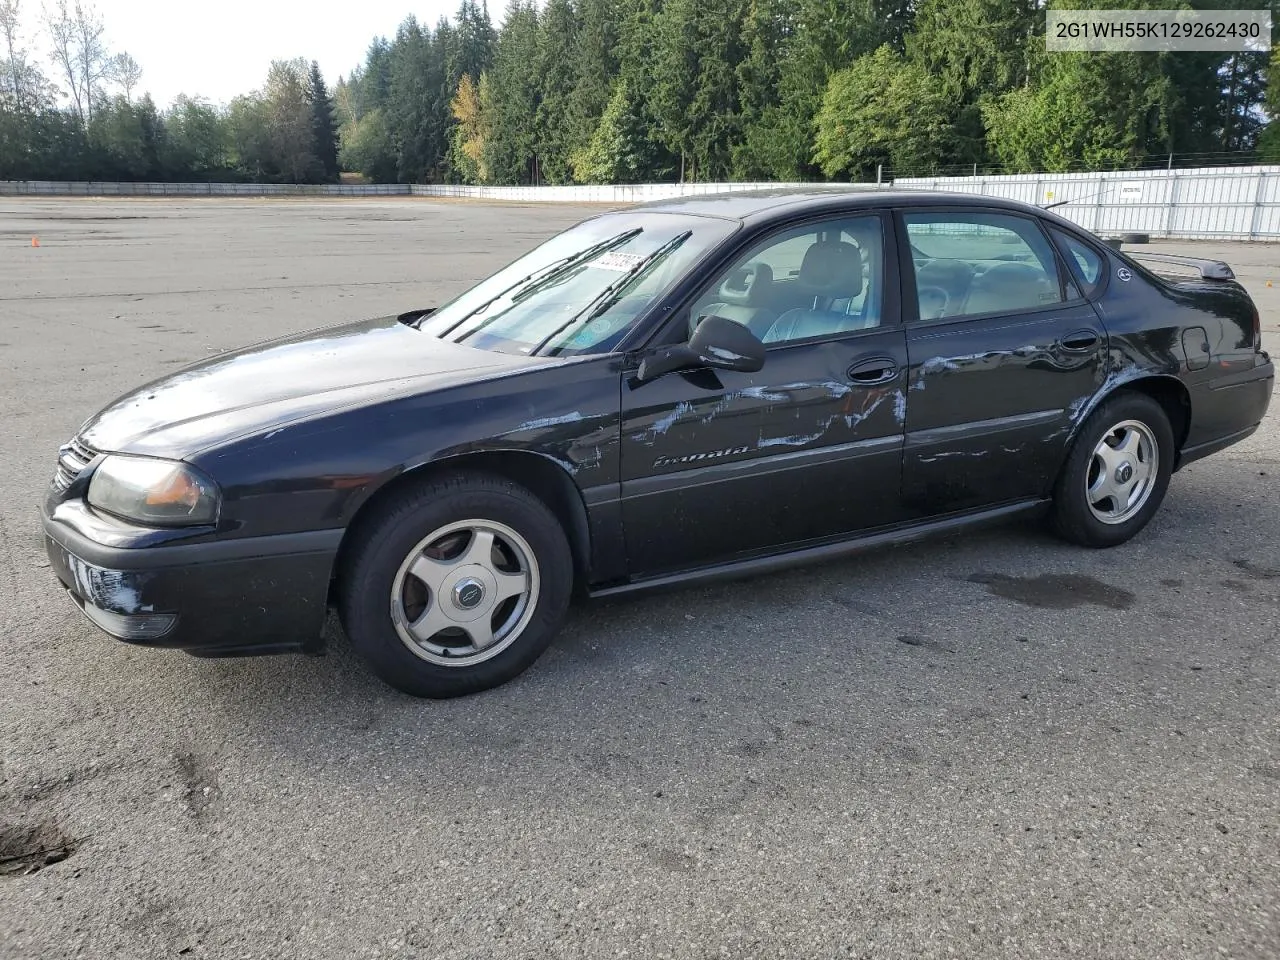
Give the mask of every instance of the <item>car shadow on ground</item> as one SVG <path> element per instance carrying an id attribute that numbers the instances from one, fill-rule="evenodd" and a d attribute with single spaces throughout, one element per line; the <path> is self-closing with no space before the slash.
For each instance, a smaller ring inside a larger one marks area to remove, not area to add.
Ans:
<path id="1" fill-rule="evenodd" d="M 174 662 L 157 653 L 151 682 L 181 676 L 210 710 L 296 764 L 321 765 L 355 756 L 390 778 L 409 767 L 482 783 L 520 769 L 531 787 L 553 785 L 567 770 L 637 786 L 670 776 L 689 762 L 804 763 L 805 743 L 819 763 L 837 753 L 872 768 L 889 760 L 946 763 L 946 742 L 957 732 L 994 740 L 993 749 L 1020 754 L 1058 725 L 1111 726 L 1136 710 L 1151 689 L 1182 698 L 1190 710 L 1207 695 L 1191 661 L 1231 663 L 1233 652 L 1203 648 L 1217 642 L 1217 625 L 1169 610 L 1185 601 L 1188 579 L 1169 576 L 1168 550 L 1178 550 L 1188 510 L 1198 523 L 1239 521 L 1227 502 L 1208 512 L 1185 491 L 1132 543 L 1107 551 L 1082 550 L 1055 541 L 1034 523 L 948 538 L 763 577 L 577 605 L 552 649 L 525 675 L 496 690 L 452 701 L 419 701 L 387 688 L 362 665 L 332 620 L 326 657 Z M 1231 557 L 1202 558 L 1219 576 L 1232 573 Z M 931 748 L 919 743 L 920 730 L 940 730 Z M 1275 602 L 1261 588 L 1251 602 Z M 1256 586 L 1280 589 L 1261 575 Z"/>

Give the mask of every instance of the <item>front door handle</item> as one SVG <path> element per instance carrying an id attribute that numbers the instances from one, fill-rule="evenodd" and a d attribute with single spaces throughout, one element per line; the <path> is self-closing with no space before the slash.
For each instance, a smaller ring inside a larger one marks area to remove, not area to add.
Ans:
<path id="1" fill-rule="evenodd" d="M 1101 341 L 1099 333 L 1095 330 L 1086 328 L 1065 335 L 1056 341 L 1056 345 L 1064 351 L 1073 352 L 1086 352 L 1095 349 Z"/>
<path id="2" fill-rule="evenodd" d="M 897 376 L 898 368 L 894 359 L 890 357 L 873 357 L 852 365 L 847 372 L 848 378 L 857 385 L 868 386 L 877 385 L 891 381 Z"/>

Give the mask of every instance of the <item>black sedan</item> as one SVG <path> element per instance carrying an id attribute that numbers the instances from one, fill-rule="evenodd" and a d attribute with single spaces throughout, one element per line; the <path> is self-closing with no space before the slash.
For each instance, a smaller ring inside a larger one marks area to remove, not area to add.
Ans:
<path id="1" fill-rule="evenodd" d="M 1249 436 L 1264 418 L 1275 379 L 1255 306 L 1224 263 L 1164 257 L 1158 274 L 1049 211 L 1016 203 L 947 194 L 812 191 L 727 196 L 668 202 L 597 216 L 561 234 L 446 305 L 286 338 L 199 363 L 124 396 L 89 420 L 61 451 L 42 520 L 54 571 L 75 601 L 100 628 L 122 640 L 212 656 L 320 650 L 327 608 L 335 604 L 352 644 L 384 680 L 409 693 L 443 698 L 493 687 L 523 672 L 553 639 L 574 593 L 597 596 L 721 575 L 740 575 L 1037 512 L 1066 540 L 1098 548 L 1131 539 L 1158 509 L 1174 470 Z"/>

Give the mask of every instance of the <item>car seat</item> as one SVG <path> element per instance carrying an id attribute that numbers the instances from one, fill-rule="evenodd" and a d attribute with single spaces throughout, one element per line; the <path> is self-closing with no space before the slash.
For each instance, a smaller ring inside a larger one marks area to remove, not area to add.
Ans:
<path id="1" fill-rule="evenodd" d="M 998 313 L 1037 307 L 1047 307 L 1061 300 L 1056 287 L 1039 267 L 1020 262 L 1002 262 L 994 265 L 974 279 L 964 309 L 967 314 Z"/>
<path id="2" fill-rule="evenodd" d="M 792 288 L 805 299 L 806 306 L 787 310 L 771 325 L 762 339 L 766 342 L 782 342 L 876 326 L 878 317 L 866 317 L 859 313 L 849 313 L 837 306 L 859 296 L 863 287 L 863 257 L 860 249 L 856 244 L 840 240 L 819 240 L 807 250 Z"/>
<path id="3" fill-rule="evenodd" d="M 935 259 L 922 262 L 916 260 L 915 267 L 918 298 L 921 319 L 936 319 L 963 313 L 965 301 L 974 273 L 973 267 L 964 261 L 953 259 Z"/>
<path id="4" fill-rule="evenodd" d="M 745 326 L 758 336 L 770 327 L 777 316 L 775 310 L 771 309 L 773 296 L 773 271 L 766 262 L 753 261 L 735 269 L 725 278 L 717 291 L 718 300 L 699 309 L 695 321 L 704 316 L 715 315 L 734 321 Z"/>

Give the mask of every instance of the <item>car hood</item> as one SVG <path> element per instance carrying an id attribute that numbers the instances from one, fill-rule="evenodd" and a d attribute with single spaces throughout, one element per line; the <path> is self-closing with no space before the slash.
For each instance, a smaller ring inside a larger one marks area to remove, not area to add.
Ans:
<path id="1" fill-rule="evenodd" d="M 486 351 L 442 341 L 388 317 L 313 331 L 254 346 L 199 362 L 122 396 L 82 425 L 79 440 L 97 450 L 182 458 L 219 443 L 338 410 L 489 377 L 549 361 Z"/>

